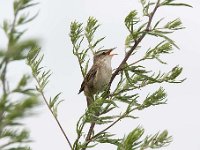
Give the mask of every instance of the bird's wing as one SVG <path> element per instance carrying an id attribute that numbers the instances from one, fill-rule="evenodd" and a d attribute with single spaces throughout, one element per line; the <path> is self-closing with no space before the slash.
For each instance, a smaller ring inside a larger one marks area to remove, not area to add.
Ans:
<path id="1" fill-rule="evenodd" d="M 81 87 L 79 91 L 80 94 L 82 91 L 83 91 L 86 84 L 87 83 L 91 80 L 93 80 L 95 77 L 98 69 L 98 65 L 94 65 L 89 71 L 85 77 L 81 85 Z"/>

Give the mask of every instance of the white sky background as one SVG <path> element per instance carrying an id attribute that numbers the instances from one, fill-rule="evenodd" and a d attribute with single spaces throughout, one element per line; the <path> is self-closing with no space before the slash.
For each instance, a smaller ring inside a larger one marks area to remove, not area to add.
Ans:
<path id="1" fill-rule="evenodd" d="M 97 18 L 102 25 L 97 36 L 107 36 L 103 43 L 106 48 L 117 47 L 116 53 L 122 54 L 113 59 L 113 67 L 116 67 L 121 61 L 123 57 L 124 42 L 127 32 L 123 22 L 124 18 L 131 10 L 135 9 L 142 10 L 137 0 L 75 0 L 71 1 L 61 0 L 57 1 L 49 0 L 42 0 L 39 5 L 40 13 L 37 19 L 28 26 L 29 30 L 25 37 L 39 37 L 42 41 L 42 48 L 45 55 L 44 64 L 48 68 L 52 70 L 53 74 L 49 85 L 46 90 L 46 94 L 49 98 L 60 92 L 64 93 L 60 96 L 66 100 L 59 106 L 59 119 L 70 139 L 74 140 L 76 136 L 75 129 L 76 122 L 81 115 L 85 111 L 86 103 L 83 94 L 77 95 L 82 79 L 76 58 L 72 55 L 72 48 L 68 34 L 71 21 L 75 20 L 85 22 L 89 16 L 93 16 Z M 200 9 L 200 1 L 196 0 L 192 0 L 188 1 L 184 0 L 184 2 L 188 2 L 195 8 L 175 7 L 161 8 L 155 18 L 165 17 L 169 19 L 180 17 L 186 29 L 179 31 L 173 35 L 173 39 L 177 42 L 181 50 L 176 50 L 175 53 L 165 58 L 169 64 L 168 69 L 178 64 L 184 68 L 183 77 L 188 77 L 184 83 L 176 85 L 171 84 L 164 86 L 168 94 L 168 104 L 155 107 L 151 107 L 137 114 L 140 118 L 136 120 L 127 121 L 122 121 L 109 131 L 111 131 L 122 137 L 131 130 L 139 125 L 143 126 L 147 134 L 151 134 L 167 129 L 173 137 L 173 142 L 167 147 L 162 149 L 173 150 L 200 150 L 200 144 L 199 138 L 200 132 L 200 123 L 199 116 L 200 112 L 199 87 L 200 66 L 199 61 L 200 54 L 199 47 L 199 37 L 200 33 L 199 29 L 200 23 L 199 19 Z M 31 131 L 31 136 L 35 141 L 32 145 L 33 150 L 64 150 L 69 149 L 67 144 L 46 106 L 45 105 L 37 109 L 38 116 L 26 119 L 27 126 Z M 23 72 L 27 71 L 27 67 L 23 62 L 10 64 L 8 79 L 13 83 Z M 0 23 L 4 19 L 12 16 L 12 0 L 0 0 Z M 111 150 L 116 148 L 110 145 L 98 146 L 95 150 L 105 149 Z M 2 31 L 0 31 L 1 46 L 6 43 L 5 38 Z M 150 45 L 152 41 L 147 38 L 142 44 Z M 148 88 L 145 93 L 152 92 L 156 88 Z M 156 61 L 150 68 L 157 69 L 157 65 L 155 66 Z"/>

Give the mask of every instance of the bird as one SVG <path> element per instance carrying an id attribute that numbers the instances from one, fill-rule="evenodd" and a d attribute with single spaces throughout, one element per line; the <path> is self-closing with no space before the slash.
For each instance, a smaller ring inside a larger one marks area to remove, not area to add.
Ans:
<path id="1" fill-rule="evenodd" d="M 81 85 L 79 92 L 79 95 L 83 90 L 86 97 L 87 103 L 88 108 L 94 100 L 93 99 L 93 95 L 103 91 L 109 83 L 112 75 L 112 71 L 111 62 L 113 56 L 117 54 L 115 54 L 110 53 L 116 48 L 109 48 L 111 49 L 100 50 L 96 52 L 95 53 L 93 59 L 93 64 L 91 68 L 86 75 Z"/>

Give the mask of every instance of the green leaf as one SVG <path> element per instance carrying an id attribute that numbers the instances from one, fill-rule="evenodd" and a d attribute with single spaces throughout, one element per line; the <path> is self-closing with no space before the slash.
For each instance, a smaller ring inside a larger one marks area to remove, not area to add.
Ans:
<path id="1" fill-rule="evenodd" d="M 75 21 L 71 23 L 70 28 L 70 36 L 72 44 L 75 44 L 73 45 L 77 44 L 78 40 L 83 36 L 83 32 L 82 23 L 79 23 Z"/>
<path id="2" fill-rule="evenodd" d="M 168 73 L 163 77 L 166 82 L 173 83 L 182 83 L 185 79 L 180 80 L 176 80 L 176 78 L 178 78 L 181 74 L 183 70 L 183 68 L 178 66 L 175 67 Z"/>
<path id="3" fill-rule="evenodd" d="M 167 24 L 163 27 L 171 30 L 177 30 L 185 28 L 183 26 L 182 28 L 182 23 L 180 19 L 178 18 L 174 20 L 167 23 Z"/>
<path id="4" fill-rule="evenodd" d="M 139 22 L 139 18 L 137 16 L 137 12 L 138 11 L 134 10 L 130 12 L 125 19 L 124 23 L 125 21 L 125 25 L 131 34 L 134 32 L 134 25 L 138 23 Z"/>
<path id="5" fill-rule="evenodd" d="M 168 41 L 170 43 L 178 49 L 179 49 L 179 48 L 172 39 L 171 39 L 163 34 L 160 33 L 156 31 L 150 31 L 152 32 L 147 32 L 147 34 L 152 35 L 157 37 L 161 37 Z"/>
<path id="6" fill-rule="evenodd" d="M 8 20 L 5 20 L 4 19 L 2 28 L 7 35 L 10 28 L 10 24 Z"/>
<path id="7" fill-rule="evenodd" d="M 161 19 L 157 21 L 153 28 L 154 29 L 156 29 L 158 26 L 162 21 L 163 20 L 165 19 L 163 18 L 161 18 Z"/>
<path id="8" fill-rule="evenodd" d="M 97 44 L 98 44 L 106 38 L 104 37 L 103 37 L 99 39 L 92 45 L 93 48 L 97 46 Z"/>
<path id="9" fill-rule="evenodd" d="M 192 6 L 188 4 L 184 3 L 170 3 L 173 1 L 169 0 L 167 0 L 163 2 L 162 1 L 161 6 L 182 6 L 191 7 L 192 9 Z"/>
<path id="10" fill-rule="evenodd" d="M 19 18 L 17 22 L 17 25 L 23 25 L 28 23 L 34 20 L 39 14 L 39 12 L 37 13 L 31 17 L 29 17 L 29 14 L 25 13 L 27 14 L 22 14 Z"/>
<path id="11" fill-rule="evenodd" d="M 89 17 L 87 21 L 87 24 L 85 28 L 85 36 L 87 40 L 88 44 L 88 48 L 90 49 L 93 54 L 93 56 L 96 50 L 93 49 L 99 44 L 99 43 L 105 39 L 105 37 L 100 38 L 97 40 L 95 40 L 94 36 L 100 26 L 100 24 L 99 24 L 97 19 L 93 17 Z"/>
<path id="12" fill-rule="evenodd" d="M 93 38 L 94 38 L 94 34 L 99 27 L 100 25 L 98 23 L 97 19 L 96 19 L 93 17 L 89 17 L 87 23 L 86 27 L 85 28 L 85 35 L 89 43 L 92 42 Z"/>
<path id="13" fill-rule="evenodd" d="M 159 58 L 161 54 L 170 54 L 172 51 L 172 44 L 167 41 L 163 41 L 161 42 L 157 45 L 157 46 L 153 48 L 148 50 L 146 53 L 145 58 L 150 59 L 154 59 L 154 58 L 162 63 L 164 63 L 163 60 L 162 62 L 160 58 Z"/>
<path id="14" fill-rule="evenodd" d="M 140 142 L 139 140 L 144 133 L 144 129 L 141 127 L 137 127 L 137 128 L 133 130 L 133 131 L 129 133 L 127 137 L 124 138 L 123 142 L 119 145 L 117 150 L 130 150 L 134 149 L 134 147 L 138 145 Z"/>
<path id="15" fill-rule="evenodd" d="M 98 137 L 96 140 L 97 142 L 102 143 L 106 143 L 111 144 L 117 146 L 120 144 L 121 140 L 122 139 L 119 139 L 109 138 L 113 136 L 112 134 L 105 133 L 103 134 L 102 134 L 99 136 Z"/>
<path id="16" fill-rule="evenodd" d="M 140 108 L 141 109 L 148 108 L 146 107 L 153 106 L 162 104 L 166 104 L 166 100 L 167 94 L 163 88 L 162 87 L 160 88 L 155 92 L 150 95 L 147 96 Z"/>
<path id="17" fill-rule="evenodd" d="M 29 0 L 29 2 L 25 4 L 25 2 L 19 9 L 20 11 L 24 9 L 29 8 L 35 6 L 39 4 L 39 2 L 35 3 L 28 3 L 32 1 L 33 0 Z"/>
<path id="18" fill-rule="evenodd" d="M 24 74 L 19 82 L 17 87 L 19 88 L 24 87 L 26 86 L 30 78 L 30 76 L 25 74 Z"/>
<path id="19" fill-rule="evenodd" d="M 8 52 L 7 53 L 7 57 L 13 60 L 18 60 L 25 59 L 27 56 L 29 48 L 30 49 L 34 47 L 37 47 L 38 43 L 39 42 L 35 39 L 28 39 L 30 40 L 26 40 L 16 43 L 15 45 L 11 46 Z"/>
<path id="20" fill-rule="evenodd" d="M 59 93 L 51 100 L 50 98 L 49 105 L 51 109 L 58 100 L 61 93 Z"/>
<path id="21" fill-rule="evenodd" d="M 151 6 L 155 4 L 155 2 L 153 2 L 149 1 L 146 5 L 143 5 L 143 15 L 145 16 L 149 16 L 150 15 L 149 10 Z"/>
<path id="22" fill-rule="evenodd" d="M 29 97 L 20 101 L 15 104 L 11 104 L 9 107 L 9 110 L 7 110 L 7 113 L 5 117 L 5 121 L 7 125 L 11 124 L 16 119 L 20 118 L 25 117 L 30 110 L 32 108 L 36 106 L 38 106 L 39 102 L 37 98 L 38 97 L 33 96 L 29 96 Z"/>
<path id="23" fill-rule="evenodd" d="M 146 4 L 146 0 L 140 0 L 141 4 L 144 6 Z"/>
<path id="24" fill-rule="evenodd" d="M 166 130 L 163 131 L 163 132 L 159 134 L 159 133 L 154 134 L 156 135 L 147 136 L 140 145 L 141 150 L 142 149 L 146 149 L 150 148 L 152 149 L 156 149 L 167 146 L 172 142 L 172 137 L 168 135 L 168 131 Z"/>

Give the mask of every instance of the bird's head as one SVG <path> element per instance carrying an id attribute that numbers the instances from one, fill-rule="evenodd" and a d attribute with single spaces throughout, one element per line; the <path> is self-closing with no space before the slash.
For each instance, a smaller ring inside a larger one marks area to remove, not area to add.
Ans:
<path id="1" fill-rule="evenodd" d="M 94 58 L 93 62 L 96 63 L 103 63 L 108 61 L 109 62 L 110 62 L 113 56 L 118 54 L 113 54 L 112 51 L 116 48 L 109 48 L 111 49 L 107 49 L 98 51 L 94 54 Z"/>

